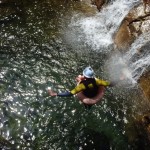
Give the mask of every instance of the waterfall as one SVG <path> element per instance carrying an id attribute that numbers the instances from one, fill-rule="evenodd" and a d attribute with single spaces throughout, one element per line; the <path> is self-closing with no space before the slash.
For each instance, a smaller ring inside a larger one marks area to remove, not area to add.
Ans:
<path id="1" fill-rule="evenodd" d="M 139 0 L 123 0 L 125 1 L 116 0 L 108 5 L 108 6 L 104 8 L 94 16 L 90 17 L 83 17 L 79 15 L 81 14 L 76 14 L 72 19 L 71 24 L 69 25 L 72 30 L 71 31 L 70 36 L 73 35 L 74 34 L 74 40 L 76 40 L 76 42 L 81 42 L 81 41 L 85 44 L 91 47 L 92 50 L 100 51 L 108 51 L 108 49 L 107 47 L 112 45 L 113 43 L 113 39 L 112 37 L 113 35 L 116 31 L 124 18 L 132 8 L 140 2 Z"/>
<path id="2" fill-rule="evenodd" d="M 124 78 L 124 83 L 129 85 L 133 87 L 137 84 L 138 79 L 149 69 L 150 63 L 150 48 L 149 46 L 150 32 L 146 32 L 148 33 L 143 34 L 136 39 L 129 49 L 123 56 L 117 53 L 118 54 L 112 55 L 112 57 L 107 61 L 106 65 L 108 73 L 109 72 L 111 80 L 118 81 L 122 78 L 123 80 Z"/>
<path id="3" fill-rule="evenodd" d="M 148 44 L 148 43 L 150 40 L 150 32 L 146 32 L 148 33 L 142 34 L 139 38 L 138 37 L 135 41 L 131 46 L 129 50 L 125 55 L 123 58 L 127 63 L 128 61 L 128 66 L 131 71 L 132 77 L 136 82 L 141 76 L 148 68 L 150 65 L 150 48 Z"/>

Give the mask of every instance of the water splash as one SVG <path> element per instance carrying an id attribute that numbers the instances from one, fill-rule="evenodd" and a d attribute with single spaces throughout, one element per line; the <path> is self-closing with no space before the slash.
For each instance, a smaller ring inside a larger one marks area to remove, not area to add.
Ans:
<path id="1" fill-rule="evenodd" d="M 126 85 L 130 85 L 128 84 L 135 85 L 136 83 L 134 79 L 133 79 L 131 71 L 129 67 L 128 68 L 128 63 L 123 57 L 121 54 L 117 53 L 118 54 L 112 55 L 112 57 L 107 61 L 106 65 L 107 71 L 109 74 L 111 81 L 113 81 L 117 83 L 120 83 Z"/>
<path id="2" fill-rule="evenodd" d="M 100 51 L 108 51 L 107 47 L 112 44 L 113 44 L 113 39 L 112 37 L 115 32 L 118 28 L 124 18 L 128 13 L 132 7 L 133 7 L 139 3 L 139 0 L 131 1 L 133 0 L 123 0 L 125 1 L 116 0 L 105 8 L 99 13 L 98 13 L 93 17 L 82 17 L 78 15 L 74 15 L 74 16 L 70 25 L 70 26 L 72 29 L 72 31 L 71 32 L 75 34 L 78 42 L 81 41 L 90 46 L 93 50 Z"/>

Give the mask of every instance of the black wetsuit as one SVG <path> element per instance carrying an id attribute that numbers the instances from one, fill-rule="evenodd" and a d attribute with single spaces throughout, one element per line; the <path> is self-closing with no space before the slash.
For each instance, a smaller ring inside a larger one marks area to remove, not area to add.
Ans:
<path id="1" fill-rule="evenodd" d="M 83 92 L 83 93 L 86 97 L 91 98 L 97 95 L 98 91 L 98 86 L 97 86 L 95 78 L 89 78 L 89 79 L 81 81 L 81 83 L 83 83 L 86 88 Z M 92 83 L 93 86 L 92 87 L 90 86 Z"/>

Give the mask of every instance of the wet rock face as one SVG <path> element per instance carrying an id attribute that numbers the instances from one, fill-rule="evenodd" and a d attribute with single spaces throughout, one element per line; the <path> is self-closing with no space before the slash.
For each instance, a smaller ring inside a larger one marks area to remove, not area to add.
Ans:
<path id="1" fill-rule="evenodd" d="M 143 90 L 144 94 L 150 103 L 150 71 L 148 72 L 141 77 L 139 81 L 140 86 Z"/>
<path id="2" fill-rule="evenodd" d="M 102 7 L 105 3 L 105 0 L 91 0 L 91 2 L 92 4 L 97 6 L 98 11 L 100 11 Z"/>
<path id="3" fill-rule="evenodd" d="M 150 5 L 150 0 L 143 0 L 144 10 L 145 13 L 147 13 L 147 10 Z"/>
<path id="4" fill-rule="evenodd" d="M 121 26 L 119 30 L 118 31 L 115 36 L 114 41 L 118 49 L 126 51 L 129 50 L 126 48 L 128 48 L 134 39 L 134 37 L 130 32 L 128 25 L 128 22 L 126 21 L 124 21 Z M 132 31 L 135 30 L 133 26 L 132 28 Z"/>
<path id="5" fill-rule="evenodd" d="M 145 14 L 144 12 L 144 8 L 142 4 L 130 11 L 123 21 L 118 31 L 115 35 L 114 38 L 115 44 L 116 44 L 118 49 L 127 49 L 140 34 L 148 32 L 150 27 L 150 12 L 149 14 Z"/>

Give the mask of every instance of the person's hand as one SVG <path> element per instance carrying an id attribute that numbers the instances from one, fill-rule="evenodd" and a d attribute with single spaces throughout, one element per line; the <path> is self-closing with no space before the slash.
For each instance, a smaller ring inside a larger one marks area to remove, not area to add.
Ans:
<path id="1" fill-rule="evenodd" d="M 48 94 L 51 96 L 57 96 L 57 93 L 53 91 L 52 91 L 50 87 L 48 87 L 47 90 L 48 90 Z"/>
<path id="2" fill-rule="evenodd" d="M 80 75 L 79 74 L 77 78 L 76 76 L 76 81 L 79 82 L 83 80 L 84 80 L 84 76 Z"/>

